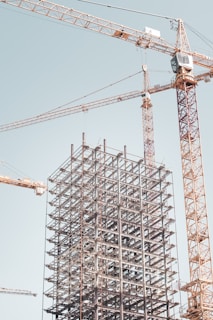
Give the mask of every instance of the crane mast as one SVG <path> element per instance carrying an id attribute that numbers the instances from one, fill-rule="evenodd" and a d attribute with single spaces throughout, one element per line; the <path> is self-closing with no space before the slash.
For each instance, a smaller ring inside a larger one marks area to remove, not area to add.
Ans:
<path id="1" fill-rule="evenodd" d="M 142 116 L 143 130 L 144 150 L 144 158 L 147 165 L 153 165 L 155 161 L 155 157 L 154 138 L 154 131 L 153 118 L 152 105 L 149 90 L 149 80 L 147 66 L 143 64 L 142 69 L 144 73 L 144 91 L 142 107 Z"/>
<path id="2" fill-rule="evenodd" d="M 190 282 L 185 285 L 182 289 L 188 293 L 188 308 L 186 312 L 183 316 L 188 319 L 199 320 L 208 320 L 213 319 L 213 279 L 210 243 L 208 225 L 206 201 L 202 160 L 197 104 L 196 93 L 196 81 L 193 75 L 193 62 L 191 56 L 186 56 L 182 51 L 190 51 L 189 45 L 183 23 L 180 19 L 178 25 L 177 44 L 181 51 L 172 58 L 173 71 L 176 73 L 176 80 L 175 84 L 177 97 L 180 143 L 184 192 L 185 212 L 187 234 L 188 246 L 188 253 L 190 277 Z"/>
<path id="3" fill-rule="evenodd" d="M 2 2 L 58 20 L 105 35 L 125 41 L 129 42 L 141 48 L 154 50 L 172 57 L 171 61 L 173 70 L 176 74 L 176 80 L 174 85 L 176 89 L 178 110 L 180 143 L 183 177 L 185 209 L 190 276 L 190 281 L 182 289 L 188 292 L 188 309 L 182 316 L 188 319 L 195 320 L 213 320 L 213 277 L 210 244 L 207 215 L 202 159 L 196 93 L 196 80 L 192 73 L 193 65 L 197 65 L 206 68 L 212 73 L 213 69 L 213 59 L 205 55 L 191 51 L 182 20 L 176 20 L 178 23 L 178 29 L 176 45 L 171 45 L 158 35 L 136 30 L 102 19 L 56 4 L 47 1 L 21 0 L 0 0 Z"/>

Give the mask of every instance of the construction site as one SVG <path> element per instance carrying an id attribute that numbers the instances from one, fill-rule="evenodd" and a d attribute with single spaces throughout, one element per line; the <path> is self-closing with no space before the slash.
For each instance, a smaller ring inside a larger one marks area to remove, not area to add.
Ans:
<path id="1" fill-rule="evenodd" d="M 70 136 L 71 149 L 67 159 L 48 175 L 47 184 L 24 178 L 15 179 L 0 174 L 0 183 L 33 189 L 36 195 L 41 196 L 46 193 L 46 203 L 45 238 L 42 298 L 42 320 L 177 320 L 181 319 L 196 320 L 213 320 L 213 274 L 211 246 L 205 188 L 196 89 L 199 83 L 210 82 L 213 75 L 213 58 L 191 50 L 183 20 L 178 18 L 171 21 L 176 25 L 176 43 L 172 45 L 162 37 L 158 30 L 147 27 L 142 31 L 61 5 L 43 0 L 0 0 L 0 4 L 5 7 L 14 7 L 18 11 L 30 13 L 29 18 L 39 15 L 47 19 L 73 26 L 84 30 L 85 34 L 89 31 L 118 42 L 125 42 L 143 50 L 148 49 L 168 56 L 173 77 L 170 82 L 150 86 L 148 66 L 142 63 L 143 89 L 133 91 L 70 106 L 67 104 L 38 115 L 0 125 L 0 132 L 13 130 L 78 113 L 83 113 L 112 104 L 119 104 L 139 97 L 143 137 L 143 155 L 133 155 L 125 143 L 119 150 L 109 144 L 106 136 L 94 146 L 87 141 L 87 133 L 81 132 L 81 143 L 76 146 Z M 177 222 L 173 174 L 164 162 L 157 162 L 154 128 L 152 95 L 168 92 L 171 88 L 175 91 L 178 121 L 178 137 L 180 145 L 181 178 L 183 183 L 183 196 L 187 257 L 184 265 L 188 279 L 183 285 L 180 279 L 180 266 L 176 224 Z M 4 293 L 37 296 L 33 291 L 0 287 L 0 293 Z M 53 139 L 49 145 L 55 147 L 55 154 L 59 154 L 62 140 Z M 49 156 L 48 169 L 55 165 L 54 156 Z M 98 130 L 98 119 L 91 129 Z M 119 137 L 120 131 L 118 120 L 116 132 Z M 44 156 L 39 153 L 43 162 Z"/>

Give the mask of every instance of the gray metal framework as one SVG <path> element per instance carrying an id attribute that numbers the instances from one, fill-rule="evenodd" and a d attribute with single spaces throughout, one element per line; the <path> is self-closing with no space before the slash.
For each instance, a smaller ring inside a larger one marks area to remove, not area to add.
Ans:
<path id="1" fill-rule="evenodd" d="M 103 146 L 92 148 L 84 143 L 75 151 L 71 147 L 71 155 L 49 178 L 49 188 L 46 259 L 44 303 L 45 315 L 50 314 L 54 319 L 81 320 L 137 320 L 142 319 L 153 320 L 174 319 L 177 305 L 176 290 L 173 285 L 177 278 L 177 262 L 175 246 L 175 233 L 171 173 L 163 166 L 147 167 L 141 159 L 127 155 L 126 148 L 117 154 L 106 151 L 105 141 Z"/>

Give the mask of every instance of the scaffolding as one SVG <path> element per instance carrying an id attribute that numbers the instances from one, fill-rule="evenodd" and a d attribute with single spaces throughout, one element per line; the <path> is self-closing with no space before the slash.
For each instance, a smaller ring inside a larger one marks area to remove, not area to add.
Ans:
<path id="1" fill-rule="evenodd" d="M 150 167 L 146 166 L 142 159 L 127 155 L 125 146 L 123 152 L 109 152 L 104 140 L 103 146 L 93 148 L 83 143 L 75 152 L 72 144 L 70 157 L 48 178 L 49 187 L 46 258 L 45 267 L 44 305 L 45 315 L 51 314 L 51 319 L 82 320 L 136 320 L 143 319 L 152 320 L 175 319 L 177 301 L 176 297 L 177 289 L 174 285 L 178 280 L 177 275 L 176 241 L 174 223 L 173 195 L 169 192 L 172 188 L 172 173 L 162 165 Z"/>

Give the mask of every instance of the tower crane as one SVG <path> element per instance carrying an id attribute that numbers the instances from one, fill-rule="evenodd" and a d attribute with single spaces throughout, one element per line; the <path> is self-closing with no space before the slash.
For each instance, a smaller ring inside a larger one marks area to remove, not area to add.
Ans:
<path id="1" fill-rule="evenodd" d="M 37 294 L 32 292 L 28 290 L 12 289 L 4 288 L 0 288 L 0 293 L 6 294 L 10 294 L 25 295 L 32 296 L 36 297 L 37 295 Z"/>
<path id="2" fill-rule="evenodd" d="M 43 195 L 46 190 L 46 186 L 41 182 L 35 182 L 28 179 L 13 179 L 7 176 L 0 176 L 0 183 L 10 184 L 11 185 L 18 186 L 26 188 L 30 188 L 35 190 L 36 195 Z"/>
<path id="3" fill-rule="evenodd" d="M 213 59 L 201 53 L 191 51 L 182 19 L 176 19 L 178 26 L 177 33 L 176 44 L 172 45 L 159 36 L 160 34 L 151 29 L 143 31 L 136 30 L 113 22 L 80 12 L 70 8 L 43 0 L 39 1 L 31 0 L 0 0 L 2 2 L 58 20 L 105 35 L 128 42 L 144 49 L 150 49 L 172 57 L 171 62 L 172 68 L 176 76 L 174 87 L 176 87 L 178 111 L 180 143 L 182 166 L 184 193 L 185 211 L 187 232 L 188 252 L 190 275 L 190 281 L 181 289 L 186 291 L 188 295 L 188 308 L 182 316 L 188 319 L 195 320 L 213 320 L 213 276 L 210 245 L 209 233 L 203 170 L 198 115 L 197 111 L 196 88 L 197 81 L 193 73 L 194 64 L 205 68 L 212 72 L 213 70 Z"/>
<path id="4" fill-rule="evenodd" d="M 3 183 L 12 185 L 17 186 L 34 189 L 36 193 L 36 195 L 43 195 L 46 190 L 46 186 L 41 182 L 34 182 L 28 179 L 13 179 L 7 176 L 0 176 L 0 183 Z M 32 296 L 36 297 L 38 295 L 28 290 L 12 289 L 0 287 L 0 293 L 7 294 L 25 295 Z"/>
<path id="5" fill-rule="evenodd" d="M 47 188 L 46 187 L 42 182 L 35 182 L 28 179 L 13 179 L 7 176 L 0 176 L 0 183 L 10 184 L 11 185 L 23 187 L 27 188 L 34 189 L 36 193 L 36 195 L 43 195 Z M 6 294 L 10 294 L 25 295 L 32 296 L 36 297 L 38 295 L 28 290 L 12 289 L 11 289 L 0 287 L 0 293 Z"/>

